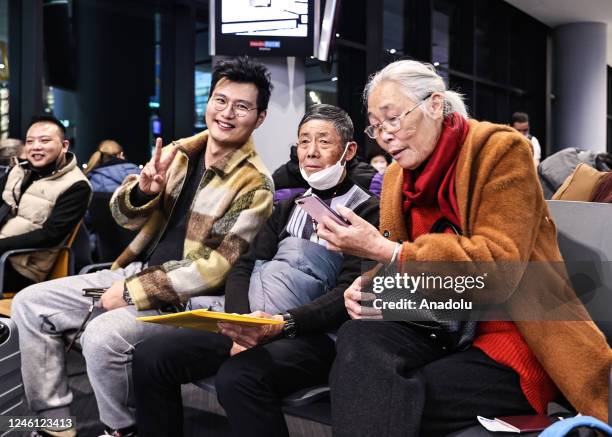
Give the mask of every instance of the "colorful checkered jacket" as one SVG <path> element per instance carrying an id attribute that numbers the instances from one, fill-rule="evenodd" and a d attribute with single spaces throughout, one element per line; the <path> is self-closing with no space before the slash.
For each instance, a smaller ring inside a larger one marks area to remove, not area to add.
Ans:
<path id="1" fill-rule="evenodd" d="M 183 303 L 193 296 L 206 294 L 220 287 L 223 283 L 232 265 L 246 249 L 272 211 L 274 187 L 270 174 L 255 151 L 252 137 L 242 147 L 208 167 L 196 192 L 188 215 L 182 260 L 171 261 L 155 266 L 150 266 L 139 273 L 126 279 L 126 285 L 137 309 L 142 310 Z M 163 235 L 174 206 L 183 187 L 187 172 L 189 159 L 205 148 L 208 137 L 208 130 L 191 137 L 176 141 L 179 150 L 166 175 L 166 186 L 163 192 L 145 205 L 135 206 L 130 203 L 130 193 L 138 183 L 138 176 L 131 174 L 115 192 L 110 203 L 112 214 L 119 225 L 131 230 L 140 230 L 136 237 L 114 262 L 112 268 L 124 267 L 133 261 L 147 259 Z"/>

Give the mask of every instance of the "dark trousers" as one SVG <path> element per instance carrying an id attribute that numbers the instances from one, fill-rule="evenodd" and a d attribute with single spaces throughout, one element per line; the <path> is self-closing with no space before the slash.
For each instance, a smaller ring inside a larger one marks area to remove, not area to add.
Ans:
<path id="1" fill-rule="evenodd" d="M 337 357 L 330 376 L 331 385 L 333 436 L 425 436 L 430 437 L 443 436 L 477 424 L 476 416 L 493 417 L 503 415 L 536 414 L 521 391 L 518 375 L 512 369 L 498 364 L 477 348 L 471 348 L 465 351 L 452 352 L 452 346 L 444 336 L 403 323 L 353 320 L 344 324 L 339 332 L 337 343 Z"/>
<path id="2" fill-rule="evenodd" d="M 219 401 L 226 411 L 233 436 L 289 436 L 281 407 L 282 398 L 295 391 L 311 386 L 326 383 L 335 352 L 333 341 L 324 334 L 303 336 L 292 339 L 279 339 L 242 352 L 232 357 L 228 354 L 232 343 L 227 337 L 217 334 L 181 329 L 146 340 L 136 348 L 133 363 L 133 375 L 139 436 L 182 436 L 182 406 L 180 385 L 216 374 L 215 382 Z"/>

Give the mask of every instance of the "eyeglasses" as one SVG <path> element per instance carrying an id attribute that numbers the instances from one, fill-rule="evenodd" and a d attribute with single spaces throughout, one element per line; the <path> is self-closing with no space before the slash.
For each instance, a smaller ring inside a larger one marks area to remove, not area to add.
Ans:
<path id="1" fill-rule="evenodd" d="M 431 96 L 430 94 L 423 99 L 410 109 L 399 115 L 394 117 L 389 118 L 378 124 L 374 125 L 369 125 L 364 131 L 370 138 L 375 139 L 383 130 L 388 133 L 392 134 L 397 132 L 400 128 L 401 124 L 401 120 L 411 113 Z"/>
<path id="2" fill-rule="evenodd" d="M 258 109 L 257 107 L 249 108 L 246 104 L 238 102 L 240 103 L 232 103 L 231 106 L 232 110 L 237 117 L 243 117 L 247 116 L 250 111 Z M 220 96 L 216 96 L 212 98 L 212 103 L 215 110 L 220 112 L 225 110 L 228 106 L 229 102 L 225 97 Z"/>

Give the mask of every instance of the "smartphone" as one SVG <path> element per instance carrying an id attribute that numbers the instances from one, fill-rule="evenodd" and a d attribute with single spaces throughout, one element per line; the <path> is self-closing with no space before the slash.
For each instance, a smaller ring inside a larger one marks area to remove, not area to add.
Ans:
<path id="1" fill-rule="evenodd" d="M 302 196 L 296 199 L 295 203 L 311 216 L 315 221 L 321 222 L 323 217 L 329 217 L 338 224 L 344 226 L 348 226 L 350 223 L 336 212 L 329 207 L 326 203 L 315 194 L 310 194 L 308 195 Z"/>
<path id="2" fill-rule="evenodd" d="M 83 295 L 89 297 L 98 297 L 102 295 L 106 290 L 106 288 L 85 288 L 81 291 L 83 291 Z"/>

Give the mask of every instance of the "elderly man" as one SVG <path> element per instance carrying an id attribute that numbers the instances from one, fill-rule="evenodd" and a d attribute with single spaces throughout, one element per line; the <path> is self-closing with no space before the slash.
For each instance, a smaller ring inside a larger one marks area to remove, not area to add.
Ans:
<path id="1" fill-rule="evenodd" d="M 226 285 L 225 309 L 229 312 L 244 313 L 285 321 L 284 325 L 269 325 L 259 328 L 248 328 L 226 323 L 220 324 L 220 334 L 182 329 L 152 338 L 140 344 L 135 353 L 133 373 L 139 430 L 148 436 L 181 436 L 182 432 L 181 384 L 216 374 L 216 386 L 219 400 L 226 411 L 234 436 L 287 436 L 288 432 L 281 409 L 281 399 L 295 390 L 326 382 L 335 354 L 335 343 L 329 333 L 335 331 L 349 317 L 343 305 L 343 291 L 361 272 L 361 259 L 336 253 L 327 250 L 327 243 L 316 236 L 316 222 L 290 198 L 279 202 L 271 216 L 256 237 L 250 250 L 238 260 L 229 275 Z M 306 194 L 315 193 L 333 209 L 341 205 L 349 208 L 365 220 L 376 223 L 378 219 L 378 200 L 347 177 L 346 163 L 355 156 L 357 144 L 352 140 L 353 126 L 347 112 L 330 105 L 316 105 L 310 107 L 299 124 L 297 151 L 301 173 L 312 188 Z"/>
<path id="2" fill-rule="evenodd" d="M 130 175 L 115 192 L 111 202 L 111 210 L 118 223 L 130 229 L 140 229 L 139 234 L 115 262 L 113 269 L 31 286 L 19 293 L 13 304 L 13 314 L 19 330 L 24 388 L 31 410 L 43 417 L 55 418 L 68 416 L 72 395 L 67 384 L 63 335 L 76 332 L 87 316 L 91 300 L 82 295 L 83 288 L 100 287 L 106 289 L 81 340 L 89 377 L 96 396 L 101 419 L 111 436 L 131 436 L 136 434 L 134 413 L 130 408 L 130 380 L 132 351 L 139 342 L 164 331 L 165 327 L 145 324 L 134 319 L 140 315 L 158 314 L 160 308 L 180 305 L 193 296 L 213 293 L 222 285 L 231 266 L 246 249 L 272 210 L 273 185 L 269 174 L 255 151 L 251 135 L 264 121 L 271 90 L 270 76 L 265 67 L 246 58 L 218 62 L 214 69 L 206 120 L 209 129 L 192 137 L 175 142 L 163 152 L 158 138 L 154 155 L 139 176 Z M 75 429 L 48 430 L 48 436 L 74 436 Z"/>
<path id="3" fill-rule="evenodd" d="M 68 236 L 85 214 L 91 193 L 89 182 L 77 166 L 75 156 L 68 151 L 69 143 L 65 136 L 65 127 L 53 116 L 41 116 L 33 119 L 27 131 L 24 151 L 26 158 L 0 178 L 0 191 L 2 195 L 0 202 L 0 254 L 13 249 L 59 246 Z M 46 250 L 33 253 L 11 256 L 5 268 L 4 291 L 16 292 L 27 286 L 44 280 L 51 269 L 58 253 Z"/>

